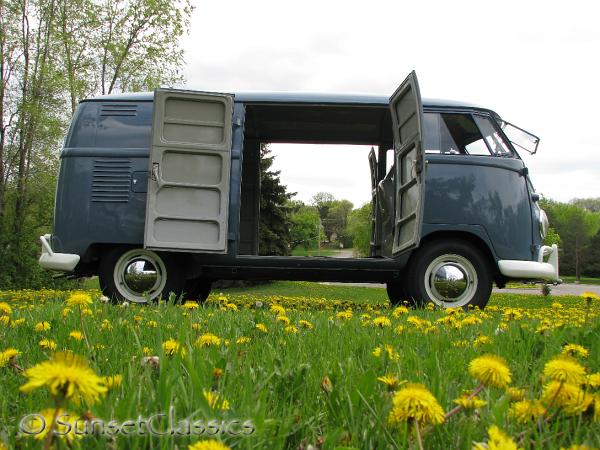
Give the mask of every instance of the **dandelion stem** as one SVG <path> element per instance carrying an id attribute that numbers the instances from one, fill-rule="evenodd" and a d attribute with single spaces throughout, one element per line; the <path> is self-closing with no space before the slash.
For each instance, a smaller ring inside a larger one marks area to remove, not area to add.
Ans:
<path id="1" fill-rule="evenodd" d="M 56 427 L 56 423 L 58 415 L 63 403 L 63 398 L 55 398 L 55 410 L 53 414 L 52 421 L 50 425 L 50 429 L 47 434 L 44 441 L 44 445 L 43 450 L 49 450 L 53 442 L 54 438 L 54 431 Z"/>
<path id="2" fill-rule="evenodd" d="M 414 423 L 415 427 L 415 433 L 416 435 L 419 448 L 419 450 L 424 450 L 421 434 L 418 422 L 416 419 L 412 419 Z"/>
<path id="3" fill-rule="evenodd" d="M 80 322 L 82 330 L 83 335 L 89 352 L 91 352 L 91 348 L 87 335 L 84 325 L 82 308 L 79 305 L 79 312 Z"/>
<path id="4" fill-rule="evenodd" d="M 445 420 L 447 420 L 462 410 L 464 408 L 460 405 L 458 405 L 446 413 L 445 418 Z M 471 400 L 472 399 L 481 392 L 484 387 L 484 383 L 480 383 L 471 393 L 467 398 L 467 400 Z"/>

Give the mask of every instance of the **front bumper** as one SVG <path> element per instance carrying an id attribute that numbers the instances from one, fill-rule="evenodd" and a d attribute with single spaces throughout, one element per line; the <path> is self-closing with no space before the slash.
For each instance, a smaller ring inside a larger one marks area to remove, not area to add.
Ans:
<path id="1" fill-rule="evenodd" d="M 49 270 L 53 270 L 65 272 L 71 272 L 76 267 L 80 260 L 80 256 L 75 254 L 59 253 L 54 253 L 49 242 L 51 238 L 51 234 L 47 234 L 39 237 L 42 245 L 42 253 L 39 259 L 39 263 L 42 268 Z"/>
<path id="2" fill-rule="evenodd" d="M 546 280 L 554 282 L 560 282 L 559 275 L 558 252 L 558 246 L 555 244 L 551 246 L 542 246 L 539 251 L 537 261 L 511 260 L 499 260 L 498 265 L 500 272 L 505 276 L 509 278 L 524 279 Z M 547 261 L 543 260 L 548 255 Z"/>

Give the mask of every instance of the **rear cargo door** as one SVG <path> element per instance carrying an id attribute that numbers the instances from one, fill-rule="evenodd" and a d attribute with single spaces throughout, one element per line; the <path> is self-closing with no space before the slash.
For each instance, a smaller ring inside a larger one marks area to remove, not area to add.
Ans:
<path id="1" fill-rule="evenodd" d="M 147 249 L 221 253 L 227 252 L 227 234 L 232 127 L 233 95 L 165 89 L 156 89 L 154 97 L 154 110 L 150 161 L 144 244 Z"/>
<path id="2" fill-rule="evenodd" d="M 423 178 L 424 174 L 424 150 L 422 144 L 422 104 L 416 74 L 413 70 L 390 98 L 390 105 L 393 127 L 394 145 L 395 181 L 395 214 L 392 253 L 395 255 L 419 245 L 423 212 L 424 188 Z"/>

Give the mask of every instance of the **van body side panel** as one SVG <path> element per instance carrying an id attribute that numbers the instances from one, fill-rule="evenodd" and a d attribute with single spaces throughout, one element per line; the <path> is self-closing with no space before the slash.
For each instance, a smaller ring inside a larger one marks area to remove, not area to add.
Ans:
<path id="1" fill-rule="evenodd" d="M 142 149 L 66 148 L 61 155 L 60 181 L 58 185 L 56 199 L 56 210 L 53 243 L 56 251 L 84 255 L 91 243 L 141 244 L 143 242 L 148 158 L 148 150 Z"/>
<path id="2" fill-rule="evenodd" d="M 512 158 L 457 155 L 427 155 L 426 197 L 424 221 L 428 229 L 454 224 L 463 226 L 478 225 L 483 227 L 493 246 L 492 250 L 498 259 L 521 260 L 533 260 L 531 235 L 532 219 L 529 201 L 529 195 L 523 173 L 524 164 L 521 160 Z"/>

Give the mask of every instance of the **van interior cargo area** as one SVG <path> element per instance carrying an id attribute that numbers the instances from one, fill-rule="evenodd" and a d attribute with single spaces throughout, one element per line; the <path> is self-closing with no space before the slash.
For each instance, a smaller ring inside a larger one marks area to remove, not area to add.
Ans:
<path id="1" fill-rule="evenodd" d="M 378 181 L 384 177 L 386 172 L 386 150 L 393 147 L 392 123 L 390 111 L 387 107 L 375 106 L 347 106 L 320 104 L 251 104 L 246 106 L 242 171 L 239 239 L 238 255 L 259 255 L 260 193 L 260 144 L 275 143 L 336 144 L 371 145 L 379 149 L 376 171 Z"/>

